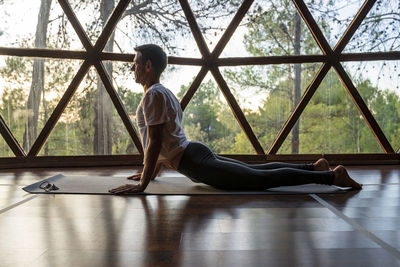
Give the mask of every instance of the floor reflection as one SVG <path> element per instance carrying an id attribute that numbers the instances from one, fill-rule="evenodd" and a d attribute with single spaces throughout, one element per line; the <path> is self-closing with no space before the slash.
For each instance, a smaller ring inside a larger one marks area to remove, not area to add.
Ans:
<path id="1" fill-rule="evenodd" d="M 286 266 L 319 266 L 347 264 L 367 266 L 373 263 L 390 266 L 395 258 L 367 237 L 309 196 L 305 195 L 283 195 L 153 196 L 55 195 L 42 195 L 0 214 L 0 266 L 93 266 L 212 266 L 216 264 L 220 266 L 265 266 L 265 262 Z M 360 180 L 366 185 L 362 191 L 342 194 L 319 196 L 344 214 L 397 248 L 399 231 L 397 226 L 400 222 L 399 187 L 395 182 L 399 177 L 399 170 L 378 169 L 373 172 L 352 169 L 353 175 L 360 174 Z M 7 205 L 24 195 L 19 186 L 0 186 L 0 203 Z M 21 173 L 18 182 L 29 179 L 26 173 Z M 384 184 L 374 184 L 378 180 Z"/>

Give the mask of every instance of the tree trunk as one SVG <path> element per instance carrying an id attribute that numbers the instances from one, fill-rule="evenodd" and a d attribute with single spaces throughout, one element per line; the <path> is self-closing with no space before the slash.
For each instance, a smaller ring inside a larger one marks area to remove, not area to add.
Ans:
<path id="1" fill-rule="evenodd" d="M 360 140 L 361 135 L 360 130 L 360 120 L 358 117 L 357 122 L 357 153 L 361 153 Z"/>
<path id="2" fill-rule="evenodd" d="M 44 120 L 47 120 L 48 118 L 48 112 L 46 100 L 45 95 L 45 90 L 43 89 L 42 99 L 42 103 L 44 111 Z M 45 156 L 49 155 L 49 147 L 47 141 L 44 146 L 43 151 Z"/>
<path id="3" fill-rule="evenodd" d="M 294 90 L 294 95 L 293 110 L 299 102 L 300 101 L 301 93 L 301 64 L 295 64 L 294 69 L 295 69 Z M 301 19 L 298 13 L 296 11 L 294 21 L 295 19 L 295 40 L 294 45 L 295 55 L 300 55 L 300 50 L 301 44 L 300 46 L 301 26 Z M 292 133 L 292 144 L 291 148 L 292 150 L 291 154 L 298 154 L 299 152 L 299 127 L 300 121 L 299 119 L 295 125 L 294 125 Z"/>
<path id="4" fill-rule="evenodd" d="M 112 153 L 112 110 L 113 104 L 98 74 L 97 79 L 97 92 L 95 106 L 95 112 L 94 125 L 95 129 L 94 136 L 94 142 L 93 147 L 95 155 L 104 154 L 108 155 Z M 115 6 L 114 0 L 102 0 L 101 5 L 101 18 L 103 27 L 104 27 L 109 16 L 113 10 Z M 105 47 L 104 51 L 113 52 L 114 34 L 113 32 Z M 105 69 L 111 78 L 112 76 L 112 62 L 104 62 Z"/>
<path id="5" fill-rule="evenodd" d="M 29 151 L 35 140 L 37 136 L 37 130 L 39 114 L 39 107 L 41 99 L 41 94 L 44 88 L 44 59 L 34 59 L 32 75 L 32 81 L 27 104 L 27 120 L 25 124 L 25 128 L 23 142 L 23 147 L 25 151 Z M 47 30 L 49 20 L 49 16 L 51 4 L 52 0 L 42 0 L 38 16 L 38 21 L 36 29 L 35 40 L 35 48 L 46 48 Z"/>

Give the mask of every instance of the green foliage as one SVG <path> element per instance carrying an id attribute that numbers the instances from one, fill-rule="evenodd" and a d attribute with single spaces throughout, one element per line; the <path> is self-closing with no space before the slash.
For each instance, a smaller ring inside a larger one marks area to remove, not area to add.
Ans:
<path id="1" fill-rule="evenodd" d="M 200 86 L 193 98 L 185 110 L 182 125 L 184 126 L 186 135 L 190 139 L 206 143 L 212 148 L 218 152 L 225 148 L 220 145 L 220 140 L 226 137 L 226 133 L 228 132 L 228 126 L 223 123 L 222 111 L 227 107 L 220 99 L 219 89 L 215 87 L 212 81 L 208 81 Z M 177 97 L 182 97 L 187 90 L 189 86 L 182 86 L 180 91 Z"/>
<path id="2" fill-rule="evenodd" d="M 335 73 L 329 72 L 301 116 L 299 122 L 299 153 L 365 153 L 382 152 L 380 146 Z M 294 97 L 294 84 L 295 76 L 294 65 L 273 65 L 269 66 L 246 66 L 239 69 L 226 69 L 224 73 L 232 87 L 238 87 L 248 95 L 257 94 L 267 95 L 260 103 L 257 111 L 248 112 L 247 117 L 254 131 L 264 147 L 268 148 L 296 105 Z M 252 14 L 247 29 L 244 40 L 244 44 L 249 52 L 255 56 L 282 56 L 295 54 L 295 19 L 296 10 L 290 1 L 283 0 L 278 2 L 271 2 L 263 6 L 258 6 Z M 399 109 L 399 102 L 398 95 L 387 90 L 381 90 L 373 86 L 369 80 L 361 80 L 356 86 L 368 106 L 395 149 L 399 147 L 398 137 L 400 128 L 398 115 Z M 306 27 L 302 23 L 300 35 L 300 54 L 319 54 L 320 50 Z M 315 75 L 320 64 L 301 64 L 301 82 L 302 94 Z M 329 40 L 330 30 L 329 25 L 322 15 L 317 22 Z M 333 6 L 333 1 L 312 1 L 308 6 L 317 11 L 322 5 Z M 235 138 L 235 147 L 238 151 L 245 152 L 246 148 L 241 144 L 244 139 L 244 134 L 242 133 Z M 291 139 L 291 133 L 286 139 L 278 153 L 290 153 Z"/>
<path id="3" fill-rule="evenodd" d="M 331 71 L 326 76 L 300 117 L 299 153 L 370 153 L 382 151 L 374 136 L 335 73 Z M 295 65 L 273 65 L 271 66 L 245 66 L 238 69 L 225 69 L 224 75 L 234 95 L 260 95 L 258 103 L 252 108 L 247 108 L 243 111 L 248 121 L 266 151 L 286 121 L 295 106 L 294 91 Z M 189 139 L 206 143 L 217 153 L 230 153 L 251 154 L 255 153 L 254 149 L 233 115 L 231 110 L 214 82 L 208 81 L 201 85 L 184 112 L 183 125 Z M 89 72 L 53 130 L 40 155 L 85 155 L 93 153 L 95 110 L 97 84 L 97 75 L 93 72 Z M 257 6 L 251 14 L 244 40 L 248 52 L 255 56 L 283 56 L 296 54 L 294 43 L 296 11 L 291 1 L 284 0 L 277 2 L 273 1 Z M 0 113 L 18 141 L 22 143 L 25 124 L 30 111 L 25 109 L 31 84 L 33 60 L 17 57 L 6 57 L 4 67 L 0 68 L 1 89 L 0 98 Z M 391 88 L 386 90 L 375 87 L 369 79 L 354 78 L 356 87 L 392 145 L 396 150 L 400 145 L 400 98 Z M 153 19 L 152 23 L 136 19 L 146 17 L 145 9 L 130 14 L 131 22 L 136 21 L 133 27 L 137 29 L 134 33 L 135 40 L 161 40 L 170 52 L 179 49 L 173 41 L 177 35 L 189 34 L 188 27 L 182 24 L 183 15 L 169 16 L 181 7 L 174 2 L 166 0 L 160 2 L 161 8 L 158 12 L 168 14 L 160 20 Z M 42 128 L 64 93 L 79 66 L 78 61 L 60 60 L 45 60 L 45 87 L 40 106 L 38 131 Z M 220 18 L 231 14 L 242 1 L 229 2 L 218 0 L 191 2 L 196 18 L 205 17 L 213 18 L 216 25 Z M 138 153 L 130 137 L 115 108 L 112 110 L 112 154 Z M 132 121 L 143 94 L 133 92 L 123 86 L 119 86 L 117 90 Z M 300 34 L 300 54 L 321 54 L 320 50 L 303 22 Z M 53 32 L 48 37 L 48 48 L 69 48 L 71 41 L 65 33 L 66 27 L 60 27 L 60 34 Z M 301 64 L 301 82 L 302 94 L 321 64 Z M 93 39 L 99 33 L 103 26 L 97 18 L 85 26 Z M 291 153 L 291 134 L 289 134 L 278 153 Z M 13 155 L 1 137 L 0 139 L 0 157 Z M 95 2 L 74 1 L 75 8 L 84 10 Z M 330 25 L 323 18 L 317 21 L 329 38 Z M 323 2 L 327 5 L 333 5 L 333 1 L 311 1 L 311 5 L 317 8 Z M 114 67 L 113 72 L 119 75 L 130 75 L 121 67 Z M 182 97 L 189 86 L 182 86 L 178 97 Z M 206 26 L 199 25 L 204 33 L 208 30 Z M 130 4 L 128 11 L 133 12 L 135 7 Z M 379 17 L 372 24 L 378 26 Z M 379 42 L 379 35 L 372 35 Z M 243 100 L 238 96 L 239 104 Z M 364 30 L 363 36 L 369 32 Z M 213 14 L 213 9 L 219 9 Z M 156 6 L 158 2 L 151 3 Z"/>
<path id="4" fill-rule="evenodd" d="M 282 0 L 280 1 L 272 1 L 265 5 L 258 5 L 250 16 L 250 22 L 248 25 L 248 31 L 244 37 L 244 43 L 248 51 L 254 56 L 283 55 L 294 55 L 295 53 L 294 45 L 295 31 L 296 31 L 295 18 L 297 11 L 293 4 L 293 2 L 289 0 Z M 302 21 L 301 34 L 301 53 L 310 54 L 321 53 L 317 45 L 309 31 Z"/>
<path id="5" fill-rule="evenodd" d="M 113 117 L 113 150 L 113 154 L 127 154 L 127 153 L 131 154 L 138 153 L 138 151 L 127 131 L 119 115 L 114 108 Z M 120 91 L 120 97 L 123 102 L 127 112 L 130 117 L 135 116 L 137 108 L 141 100 L 143 93 L 136 93 L 131 91 L 126 88 L 120 88 L 119 93 Z M 139 132 L 136 123 L 133 122 L 134 126 L 136 126 L 136 131 L 139 135 Z"/>
<path id="6" fill-rule="evenodd" d="M 0 114 L 7 124 L 16 139 L 20 141 L 22 140 L 24 132 L 26 115 L 28 115 L 25 104 L 27 97 L 26 86 L 30 85 L 29 69 L 32 65 L 32 60 L 27 60 L 22 58 L 12 57 L 6 57 L 5 62 L 6 66 L 0 69 L 0 78 L 2 89 L 0 92 Z M 2 147 L 5 149 L 0 150 L 0 156 L 12 156 L 14 155 L 4 142 Z"/>

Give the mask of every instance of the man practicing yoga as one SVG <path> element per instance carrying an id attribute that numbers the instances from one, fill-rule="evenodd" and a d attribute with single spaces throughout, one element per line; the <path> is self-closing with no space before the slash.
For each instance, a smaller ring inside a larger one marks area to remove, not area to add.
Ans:
<path id="1" fill-rule="evenodd" d="M 220 189 L 233 190 L 263 190 L 274 187 L 296 185 L 312 183 L 333 185 L 355 189 L 361 189 L 361 185 L 351 179 L 344 167 L 339 164 L 333 171 L 329 169 L 328 162 L 324 159 L 320 159 L 314 163 L 306 164 L 271 163 L 250 165 L 239 161 L 219 156 L 212 152 L 209 147 L 201 143 L 188 141 L 181 125 L 182 111 L 179 102 L 172 92 L 159 83 L 160 77 L 167 64 L 167 57 L 164 51 L 157 45 L 149 44 L 135 48 L 136 53 L 132 68 L 136 82 L 141 84 L 144 89 L 144 94 L 136 112 L 136 118 L 144 148 L 144 166 L 141 173 L 127 178 L 141 180 L 136 184 L 127 184 L 108 191 L 117 194 L 143 192 L 151 180 L 156 177 L 161 163 L 179 172 L 194 181 L 204 183 Z"/>

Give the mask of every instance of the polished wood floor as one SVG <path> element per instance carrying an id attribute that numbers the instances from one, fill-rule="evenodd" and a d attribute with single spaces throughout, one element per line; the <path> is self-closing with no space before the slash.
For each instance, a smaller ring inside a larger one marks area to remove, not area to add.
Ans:
<path id="1" fill-rule="evenodd" d="M 50 267 L 63 266 L 215 266 L 373 266 L 400 266 L 400 166 L 349 166 L 351 175 L 365 185 L 363 191 L 332 195 L 256 195 L 170 196 L 133 196 L 125 197 L 106 195 L 30 195 L 20 189 L 24 186 L 58 173 L 115 176 L 131 174 L 128 168 L 54 169 L 9 170 L 0 172 L 0 267 L 30 266 Z M 170 171 L 162 175 L 172 175 Z"/>

